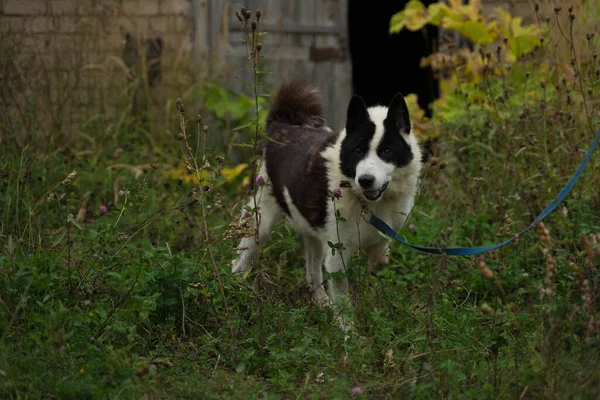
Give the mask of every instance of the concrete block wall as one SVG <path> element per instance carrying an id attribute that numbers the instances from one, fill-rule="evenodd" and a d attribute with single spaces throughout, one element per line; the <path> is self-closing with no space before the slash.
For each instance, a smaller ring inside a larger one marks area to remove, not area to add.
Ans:
<path id="1" fill-rule="evenodd" d="M 161 38 L 166 52 L 177 50 L 182 48 L 190 49 L 191 25 L 191 0 L 0 0 L 0 30 L 4 33 L 14 34 L 21 42 L 23 51 L 47 55 L 49 60 L 56 54 L 73 52 L 76 45 L 87 41 L 88 51 L 87 57 L 92 62 L 98 62 L 97 58 L 108 53 L 118 53 L 124 45 L 125 34 L 129 33 L 138 38 Z"/>
<path id="2" fill-rule="evenodd" d="M 12 121 L 19 121 L 20 110 L 36 109 L 36 127 L 41 137 L 50 138 L 58 131 L 68 130 L 75 136 L 79 125 L 100 114 L 112 115 L 120 112 L 109 107 L 128 107 L 124 102 L 130 94 L 123 94 L 132 82 L 131 71 L 143 72 L 137 63 L 147 47 L 145 40 L 160 38 L 162 42 L 160 82 L 152 89 L 152 93 L 160 95 L 162 88 L 170 88 L 169 63 L 179 51 L 191 50 L 192 0 L 0 0 L 0 45 L 8 62 L 3 64 L 3 75 L 10 77 L 12 98 L 1 100 Z M 131 41 L 125 40 L 129 36 L 141 52 L 131 51 Z M 112 105 L 117 95 L 122 100 L 119 106 Z M 136 96 L 151 102 L 153 97 Z"/>

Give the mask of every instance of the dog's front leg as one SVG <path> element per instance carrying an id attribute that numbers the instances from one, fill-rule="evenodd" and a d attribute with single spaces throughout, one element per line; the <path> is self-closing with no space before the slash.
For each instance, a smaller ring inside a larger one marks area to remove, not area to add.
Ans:
<path id="1" fill-rule="evenodd" d="M 329 304 L 329 298 L 323 286 L 323 276 L 322 269 L 327 249 L 320 239 L 307 235 L 306 234 L 303 238 L 305 250 L 306 268 L 306 279 L 316 305 L 321 308 L 328 304 Z"/>
<path id="2" fill-rule="evenodd" d="M 328 282 L 328 290 L 337 319 L 341 327 L 345 331 L 349 331 L 352 327 L 352 310 L 349 292 L 348 280 L 346 274 L 350 261 L 352 253 L 351 249 L 345 249 L 340 252 L 336 250 L 335 255 L 328 254 L 325 264 L 326 271 L 331 274 L 339 275 L 333 277 L 329 277 Z"/>
<path id="3" fill-rule="evenodd" d="M 390 245 L 389 241 L 383 241 L 379 243 L 371 246 L 366 249 L 366 253 L 368 258 L 368 262 L 370 266 L 374 266 L 381 265 L 389 263 L 389 258 L 388 256 L 390 251 L 389 246 Z"/>
<path id="4" fill-rule="evenodd" d="M 258 199 L 259 227 L 258 231 L 259 243 L 262 247 L 267 241 L 269 236 L 277 223 L 282 219 L 283 215 L 276 202 L 275 198 L 269 191 L 261 189 Z M 251 266 L 258 247 L 254 236 L 247 236 L 242 238 L 238 246 L 237 253 L 237 257 L 232 263 L 232 273 L 243 273 Z M 256 218 L 254 214 L 250 214 L 250 216 L 244 217 L 242 213 L 242 218 L 246 218 L 254 232 L 256 229 Z M 249 199 L 247 203 L 251 208 L 254 203 L 252 199 Z"/>

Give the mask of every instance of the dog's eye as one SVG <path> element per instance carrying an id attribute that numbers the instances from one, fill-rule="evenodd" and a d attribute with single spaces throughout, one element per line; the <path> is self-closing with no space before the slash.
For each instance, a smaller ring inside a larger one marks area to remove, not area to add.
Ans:
<path id="1" fill-rule="evenodd" d="M 379 153 L 381 157 L 388 158 L 392 155 L 392 151 L 389 149 L 387 148 L 381 149 Z"/>
<path id="2" fill-rule="evenodd" d="M 354 151 L 355 154 L 359 154 L 359 155 L 364 153 L 364 148 L 361 146 L 359 146 L 355 148 Z"/>

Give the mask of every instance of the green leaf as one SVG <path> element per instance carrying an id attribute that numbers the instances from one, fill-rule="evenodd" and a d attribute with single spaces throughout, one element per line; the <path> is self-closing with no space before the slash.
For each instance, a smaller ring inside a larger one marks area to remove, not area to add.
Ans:
<path id="1" fill-rule="evenodd" d="M 261 136 L 274 143 L 283 145 L 284 144 L 283 142 L 279 142 L 275 140 L 270 137 L 265 133 L 261 133 Z"/>
<path id="2" fill-rule="evenodd" d="M 82 230 L 84 229 L 82 225 L 80 224 L 74 219 L 72 214 L 68 214 L 67 218 L 68 222 L 72 223 L 75 226 L 80 230 Z"/>
<path id="3" fill-rule="evenodd" d="M 445 3 L 434 3 L 429 5 L 428 9 L 429 15 L 429 21 L 431 25 L 439 26 L 441 22 L 443 17 L 447 15 L 449 10 Z"/>
<path id="4" fill-rule="evenodd" d="M 8 240 L 8 245 L 7 247 L 9 255 L 11 256 L 13 255 L 15 250 L 15 246 L 12 235 L 9 235 Z"/>
<path id="5" fill-rule="evenodd" d="M 253 105 L 253 102 L 248 97 L 244 96 L 239 96 L 235 101 L 230 103 L 230 109 L 229 107 L 230 114 L 232 118 L 238 120 L 242 118 L 246 115 Z"/>
<path id="6" fill-rule="evenodd" d="M 61 243 L 64 238 L 66 234 L 66 231 L 63 231 L 53 242 L 51 246 L 51 248 L 53 248 L 57 246 L 57 245 Z"/>
<path id="7" fill-rule="evenodd" d="M 332 256 L 335 255 L 336 245 L 332 243 L 334 242 L 329 241 L 327 242 L 329 247 L 331 248 Z"/>
<path id="8" fill-rule="evenodd" d="M 178 300 L 174 298 L 169 298 L 164 301 L 164 304 L 168 306 L 172 306 L 178 303 Z"/>
<path id="9" fill-rule="evenodd" d="M 237 127 L 231 130 L 234 131 L 238 131 L 246 128 L 254 124 L 253 122 L 249 122 L 249 123 L 244 124 Z"/>
<path id="10" fill-rule="evenodd" d="M 482 44 L 483 45 L 490 44 L 494 39 L 491 33 L 490 34 L 489 26 L 484 24 L 483 22 L 465 21 L 459 29 L 457 29 L 462 35 L 476 43 Z"/>
<path id="11" fill-rule="evenodd" d="M 246 85 L 251 86 L 253 85 L 249 82 L 238 77 L 235 78 L 237 79 L 241 82 L 245 84 Z"/>
<path id="12" fill-rule="evenodd" d="M 390 21 L 390 26 L 389 33 L 397 33 L 406 28 L 412 31 L 416 31 L 421 29 L 430 21 L 430 17 L 424 5 L 418 0 L 410 0 L 403 11 L 401 11 L 393 15 Z"/>

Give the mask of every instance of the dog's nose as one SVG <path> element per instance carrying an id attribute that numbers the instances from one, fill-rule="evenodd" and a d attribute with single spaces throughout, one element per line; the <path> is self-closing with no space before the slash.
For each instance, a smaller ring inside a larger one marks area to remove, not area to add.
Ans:
<path id="1" fill-rule="evenodd" d="M 366 189 L 370 188 L 373 184 L 375 180 L 375 177 L 371 175 L 363 175 L 359 177 L 358 181 L 361 187 Z"/>

